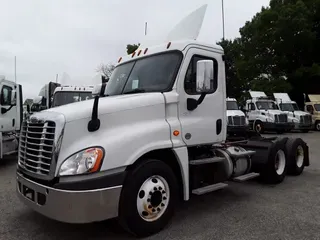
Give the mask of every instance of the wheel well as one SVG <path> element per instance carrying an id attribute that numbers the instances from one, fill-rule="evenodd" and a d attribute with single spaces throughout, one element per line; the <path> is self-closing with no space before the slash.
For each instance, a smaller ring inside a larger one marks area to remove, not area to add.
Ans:
<path id="1" fill-rule="evenodd" d="M 177 178 L 177 180 L 179 187 L 179 194 L 182 199 L 183 199 L 183 184 L 181 168 L 177 158 L 173 151 L 170 149 L 160 149 L 158 150 L 154 150 L 147 153 L 142 156 L 136 161 L 131 165 L 128 166 L 126 170 L 129 171 L 136 168 L 139 165 L 145 161 L 149 159 L 154 159 L 159 160 L 165 163 L 172 169 L 174 173 Z"/>

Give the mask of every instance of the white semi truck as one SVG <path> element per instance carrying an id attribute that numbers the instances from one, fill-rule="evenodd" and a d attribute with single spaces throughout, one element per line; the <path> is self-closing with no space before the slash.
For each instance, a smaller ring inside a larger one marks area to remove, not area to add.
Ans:
<path id="1" fill-rule="evenodd" d="M 1 77 L 0 82 L 0 106 L 1 110 L 0 121 L 0 161 L 4 156 L 12 154 L 17 153 L 18 149 L 18 145 L 19 135 L 20 128 L 23 117 L 23 107 L 22 86 L 11 81 L 7 80 L 3 77 Z"/>
<path id="2" fill-rule="evenodd" d="M 229 98 L 229 96 L 226 100 L 227 108 L 227 121 L 228 125 L 227 126 L 227 130 L 228 134 L 235 134 L 240 132 L 247 131 L 249 128 L 249 122 L 244 113 L 240 110 L 236 99 L 234 98 Z"/>
<path id="3" fill-rule="evenodd" d="M 257 132 L 262 133 L 266 131 L 274 131 L 278 133 L 281 133 L 289 131 L 294 127 L 293 123 L 288 121 L 288 117 L 286 113 L 280 110 L 275 101 L 267 96 L 264 92 L 256 91 L 249 91 L 250 95 L 251 95 L 251 99 L 247 100 L 246 103 L 245 109 L 251 128 Z"/>
<path id="4" fill-rule="evenodd" d="M 31 112 L 37 112 L 46 109 L 63 105 L 75 102 L 87 100 L 92 98 L 92 92 L 94 88 L 94 85 L 83 86 L 79 86 L 65 85 L 61 86 L 61 84 L 51 82 L 45 85 L 41 90 L 38 96 L 34 98 L 33 103 L 31 107 Z"/>
<path id="5" fill-rule="evenodd" d="M 23 123 L 20 140 L 20 149 L 17 170 L 17 193 L 20 199 L 31 208 L 48 217 L 59 221 L 73 223 L 88 223 L 117 217 L 124 229 L 137 236 L 145 236 L 153 234 L 164 228 L 174 213 L 175 205 L 179 199 L 188 200 L 194 195 L 200 195 L 227 187 L 229 181 L 241 182 L 251 178 L 260 176 L 262 180 L 272 183 L 279 183 L 283 181 L 287 173 L 298 175 L 309 165 L 308 146 L 302 139 L 275 138 L 269 139 L 258 137 L 239 142 L 229 142 L 227 138 L 226 109 L 226 89 L 224 57 L 223 49 L 219 46 L 203 43 L 196 40 L 179 40 L 179 37 L 194 38 L 194 34 L 180 34 L 185 30 L 190 31 L 194 29 L 190 24 L 198 24 L 198 17 L 203 18 L 205 6 L 190 15 L 193 21 L 184 21 L 188 26 L 181 24 L 177 35 L 171 34 L 173 41 L 154 46 L 142 47 L 132 54 L 121 58 L 109 80 L 107 90 L 104 83 L 94 90 L 95 99 L 53 108 L 33 114 Z"/>
<path id="6" fill-rule="evenodd" d="M 291 100 L 288 94 L 286 93 L 273 93 L 274 97 L 280 110 L 286 113 L 288 117 L 288 121 L 293 123 L 294 125 L 294 129 L 296 130 L 300 130 L 303 132 L 308 132 L 313 129 L 312 119 L 312 115 L 306 112 L 300 110 L 296 102 Z"/>

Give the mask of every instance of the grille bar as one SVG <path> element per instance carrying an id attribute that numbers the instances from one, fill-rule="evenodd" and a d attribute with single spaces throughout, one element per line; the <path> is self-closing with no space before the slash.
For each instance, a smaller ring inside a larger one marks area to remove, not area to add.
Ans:
<path id="1" fill-rule="evenodd" d="M 55 127 L 55 122 L 49 121 L 38 123 L 32 123 L 24 121 L 22 125 L 22 129 L 20 133 L 19 159 L 19 166 L 30 172 L 39 174 L 44 175 L 48 175 L 50 172 L 51 165 L 54 147 Z"/>
<path id="2" fill-rule="evenodd" d="M 245 117 L 243 116 L 229 116 L 228 119 L 228 124 L 234 126 L 244 126 L 245 124 Z"/>

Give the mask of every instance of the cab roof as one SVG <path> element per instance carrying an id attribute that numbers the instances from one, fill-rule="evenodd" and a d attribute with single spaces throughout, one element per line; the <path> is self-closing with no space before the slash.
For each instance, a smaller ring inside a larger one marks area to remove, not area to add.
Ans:
<path id="1" fill-rule="evenodd" d="M 56 88 L 54 92 L 58 92 L 59 90 L 59 92 L 63 91 L 68 92 L 92 92 L 94 88 L 94 86 L 74 86 L 69 85 L 65 86 L 61 86 L 57 87 Z"/>

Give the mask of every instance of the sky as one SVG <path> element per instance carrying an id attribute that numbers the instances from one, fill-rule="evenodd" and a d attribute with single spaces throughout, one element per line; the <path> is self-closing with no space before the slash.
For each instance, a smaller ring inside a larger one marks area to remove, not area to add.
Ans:
<path id="1" fill-rule="evenodd" d="M 0 0 L 0 75 L 4 75 L 8 80 L 14 80 L 14 59 L 16 55 L 17 83 L 22 84 L 24 98 L 33 98 L 38 94 L 42 86 L 50 81 L 55 81 L 58 73 L 58 82 L 65 84 L 96 84 L 98 66 L 102 63 L 115 63 L 119 57 L 126 54 L 126 45 L 143 41 L 145 22 L 148 22 L 147 34 L 148 38 L 155 38 L 165 35 L 184 17 L 204 4 L 208 4 L 208 8 L 199 37 L 203 41 L 215 43 L 222 38 L 222 25 L 221 0 L 163 0 L 159 1 L 151 0 L 30 0 Z M 239 29 L 257 13 L 262 7 L 269 5 L 269 0 L 224 0 L 225 18 L 225 38 L 232 39 L 239 36 Z"/>

